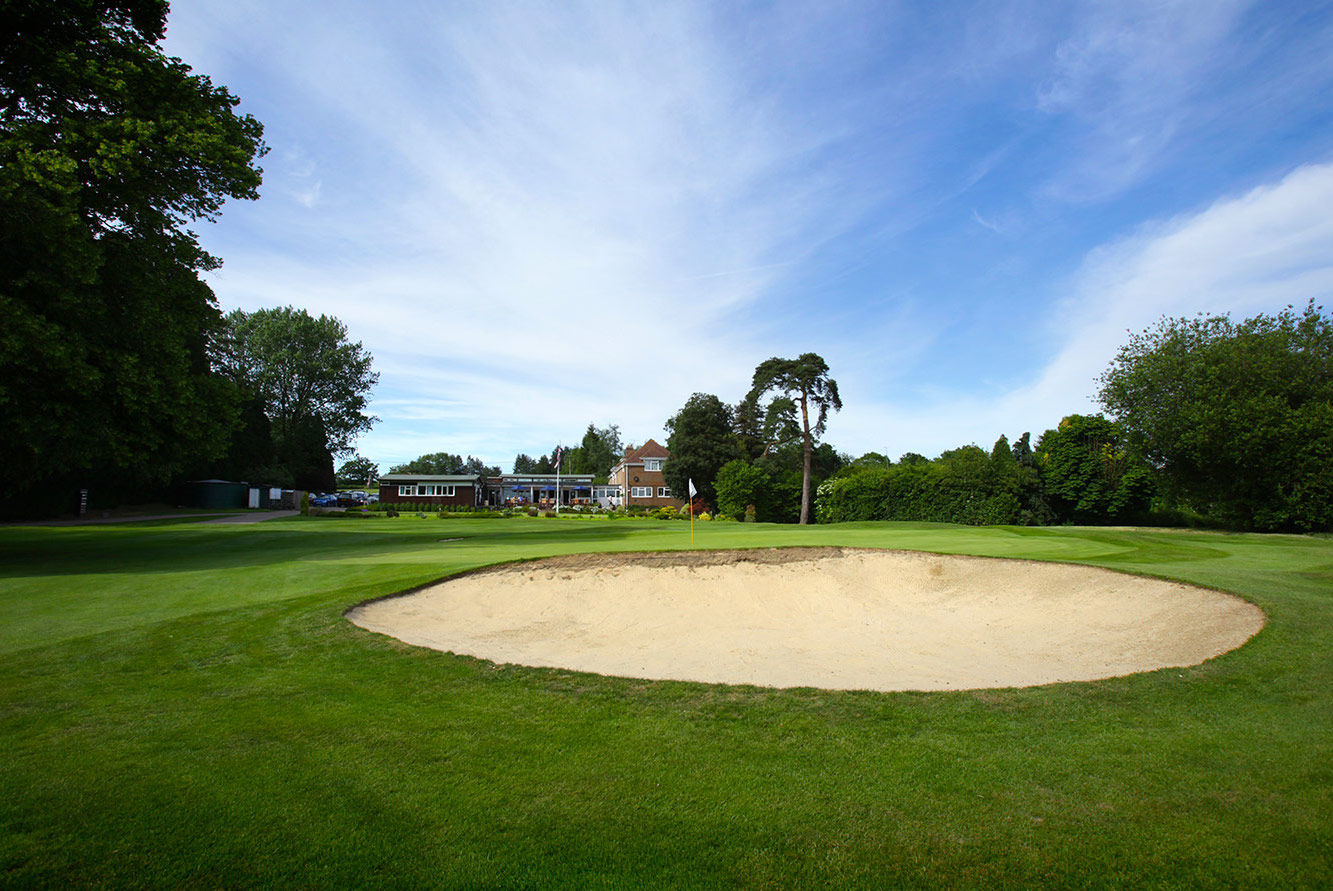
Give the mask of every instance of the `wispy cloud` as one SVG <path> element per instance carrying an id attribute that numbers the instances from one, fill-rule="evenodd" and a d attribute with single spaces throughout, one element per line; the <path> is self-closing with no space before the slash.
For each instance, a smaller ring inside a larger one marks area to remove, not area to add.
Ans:
<path id="1" fill-rule="evenodd" d="M 229 209 L 204 235 L 227 263 L 211 280 L 225 307 L 291 304 L 340 317 L 373 354 L 382 376 L 373 410 L 384 419 L 360 447 L 385 463 L 444 448 L 500 462 L 578 436 L 586 422 L 617 423 L 629 440 L 661 435 L 661 423 L 697 390 L 737 399 L 761 359 L 813 350 L 826 355 L 848 399 L 829 436 L 839 448 L 925 450 L 1048 424 L 1084 406 L 1125 328 L 1141 329 L 1162 312 L 1268 307 L 1319 265 L 1320 228 L 1297 213 L 1298 184 L 1313 192 L 1327 175 L 1321 166 L 1199 212 L 1197 204 L 1333 154 L 1326 95 L 1333 67 L 1324 51 L 1333 15 L 1231 0 L 1051 4 L 1022 0 L 970 5 L 778 2 L 757 8 L 707 2 L 618 2 L 433 4 L 235 0 L 226 4 L 176 3 L 167 48 L 231 87 L 266 124 L 271 153 L 261 203 Z M 1303 139 L 1243 164 L 1214 148 L 1247 144 L 1261 124 L 1300 118 Z"/>
<path id="2" fill-rule="evenodd" d="M 1312 165 L 1298 169 L 1277 182 L 1217 202 L 1202 211 L 1141 227 L 1136 234 L 1093 251 L 1069 287 L 1070 297 L 1054 311 L 1046 332 L 1055 348 L 1037 373 L 1026 381 L 986 393 L 945 394 L 935 403 L 915 410 L 883 403 L 841 416 L 830 426 L 832 437 L 882 444 L 878 447 L 932 454 L 973 441 L 987 447 L 1001 432 L 1012 437 L 1028 429 L 1035 436 L 1069 413 L 1095 411 L 1097 380 L 1131 332 L 1145 330 L 1161 317 L 1227 313 L 1243 318 L 1333 296 L 1333 215 L 1333 165 Z"/>
<path id="3" fill-rule="evenodd" d="M 1036 98 L 1038 108 L 1047 114 L 1072 117 L 1078 126 L 1070 145 L 1076 153 L 1073 162 L 1050 179 L 1049 188 L 1063 198 L 1097 199 L 1132 185 L 1152 169 L 1183 129 L 1195 123 L 1198 112 L 1192 101 L 1206 89 L 1210 79 L 1226 62 L 1235 29 L 1250 0 L 1211 0 L 1207 3 L 1124 0 L 1113 4 L 1083 4 L 1076 30 L 1056 48 L 1049 78 L 1042 84 Z"/>

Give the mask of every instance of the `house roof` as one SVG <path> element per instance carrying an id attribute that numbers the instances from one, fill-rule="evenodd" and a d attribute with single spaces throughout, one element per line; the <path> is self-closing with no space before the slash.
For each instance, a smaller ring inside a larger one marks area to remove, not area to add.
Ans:
<path id="1" fill-rule="evenodd" d="M 637 449 L 627 450 L 623 463 L 633 463 L 641 461 L 645 458 L 670 458 L 670 451 L 652 439 L 650 439 Z"/>

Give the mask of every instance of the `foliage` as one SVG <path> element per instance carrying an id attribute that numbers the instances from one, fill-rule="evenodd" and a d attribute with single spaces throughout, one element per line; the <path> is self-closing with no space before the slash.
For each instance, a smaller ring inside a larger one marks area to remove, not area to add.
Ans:
<path id="1" fill-rule="evenodd" d="M 1243 528 L 1316 530 L 1333 528 L 1333 318 L 1311 301 L 1301 313 L 1289 307 L 1275 316 L 1260 315 L 1236 324 L 1227 315 L 1161 319 L 1154 327 L 1130 337 L 1101 378 L 1100 403 L 1122 424 L 1131 446 L 1161 472 L 1170 496 L 1187 507 L 1215 515 Z"/>
<path id="2" fill-rule="evenodd" d="M 857 458 L 847 463 L 847 466 L 858 467 L 888 467 L 893 463 L 887 456 L 877 452 L 868 452 Z"/>
<path id="3" fill-rule="evenodd" d="M 716 505 L 718 496 L 714 482 L 721 468 L 741 454 L 732 428 L 733 416 L 730 407 L 713 394 L 694 393 L 677 413 L 667 420 L 664 426 L 668 434 L 666 446 L 672 455 L 663 468 L 664 478 L 669 488 L 680 497 L 687 497 L 689 482 L 693 480 L 699 497 L 708 504 Z"/>
<path id="4" fill-rule="evenodd" d="M 528 474 L 536 472 L 536 462 L 531 457 L 524 453 L 520 453 L 515 456 L 511 471 L 515 474 Z"/>
<path id="5" fill-rule="evenodd" d="M 989 454 L 974 444 L 947 451 L 934 461 L 904 461 L 886 468 L 866 468 L 854 474 L 841 474 L 820 485 L 817 512 L 820 522 L 843 522 L 857 520 L 896 520 L 946 522 L 974 525 L 993 525 L 1037 522 L 1023 507 L 1023 476 L 1005 437 L 1001 437 Z M 1028 471 L 1034 483 L 1036 474 Z"/>
<path id="6" fill-rule="evenodd" d="M 348 341 L 346 325 L 330 315 L 310 316 L 307 311 L 287 306 L 247 312 L 237 309 L 225 315 L 223 336 L 219 339 L 214 354 L 215 366 L 242 389 L 261 400 L 279 448 L 290 439 L 319 427 L 325 439 L 324 447 L 332 454 L 347 453 L 358 433 L 369 430 L 377 419 L 364 413 L 368 394 L 379 378 L 372 368 L 373 357 L 363 350 L 361 343 Z"/>
<path id="7" fill-rule="evenodd" d="M 624 453 L 618 426 L 613 424 L 605 428 L 598 428 L 590 422 L 579 446 L 567 451 L 569 473 L 578 474 L 590 474 L 596 477 L 606 477 L 612 467 Z"/>
<path id="8" fill-rule="evenodd" d="M 760 513 L 759 505 L 768 505 L 773 481 L 771 476 L 762 468 L 751 465 L 740 459 L 736 459 L 721 467 L 716 478 L 717 506 L 720 513 L 740 517 L 750 510 L 758 517 Z"/>
<path id="9" fill-rule="evenodd" d="M 1046 431 L 1038 441 L 1034 457 L 1040 469 L 1043 489 L 1049 504 L 1059 520 L 1081 523 L 1107 522 L 1146 511 L 1153 493 L 1154 483 L 1150 468 L 1127 452 L 1123 432 L 1117 424 L 1100 416 L 1069 415 L 1055 429 Z"/>
<path id="10" fill-rule="evenodd" d="M 495 476 L 500 474 L 499 466 L 487 466 L 481 460 L 470 455 L 466 457 L 446 452 L 438 452 L 423 455 L 409 462 L 391 467 L 390 473 L 398 473 L 432 475 L 460 475 L 465 474 L 474 475 Z"/>
<path id="11" fill-rule="evenodd" d="M 0 29 L 0 317 L 0 406 L 7 424 L 0 451 L 5 471 L 0 496 L 105 477 L 156 484 L 225 453 L 237 406 L 235 389 L 209 372 L 207 343 L 219 327 L 219 314 L 212 293 L 197 275 L 220 264 L 183 225 L 215 218 L 226 198 L 255 199 L 262 172 L 252 162 L 265 151 L 259 122 L 232 112 L 238 99 L 159 50 L 168 5 L 150 0 L 65 3 L 9 0 Z"/>
<path id="12" fill-rule="evenodd" d="M 756 367 L 750 392 L 746 398 L 747 403 L 757 406 L 765 395 L 776 392 L 764 412 L 763 430 L 765 438 L 771 446 L 800 438 L 803 448 L 804 462 L 799 523 L 808 524 L 811 514 L 811 462 L 814 443 L 825 431 L 829 410 L 840 410 L 842 406 L 836 382 L 829 376 L 827 363 L 817 354 L 807 353 L 794 360 L 771 358 Z M 817 415 L 811 422 L 811 408 Z"/>
<path id="13" fill-rule="evenodd" d="M 336 474 L 338 488 L 355 488 L 359 486 L 372 486 L 377 479 L 379 474 L 377 464 L 364 456 L 357 455 L 340 465 Z"/>

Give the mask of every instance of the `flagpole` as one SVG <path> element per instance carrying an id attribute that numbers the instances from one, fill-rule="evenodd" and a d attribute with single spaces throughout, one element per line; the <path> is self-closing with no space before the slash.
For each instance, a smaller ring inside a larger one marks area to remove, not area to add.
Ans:
<path id="1" fill-rule="evenodd" d="M 556 501 L 555 512 L 558 516 L 560 510 L 561 500 L 561 466 L 563 454 L 562 446 L 558 446 L 556 454 L 556 474 L 557 478 L 556 482 L 555 501 Z"/>
<path id="2" fill-rule="evenodd" d="M 693 504 L 693 498 L 696 492 L 692 479 L 688 479 L 688 507 L 690 519 L 691 539 L 691 547 L 693 548 L 695 543 L 694 528 L 694 520 L 692 508 Z"/>

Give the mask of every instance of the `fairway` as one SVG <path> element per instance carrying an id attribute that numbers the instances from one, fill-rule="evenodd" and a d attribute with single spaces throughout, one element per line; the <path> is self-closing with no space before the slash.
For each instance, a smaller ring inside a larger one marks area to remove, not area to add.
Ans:
<path id="1" fill-rule="evenodd" d="M 505 664 L 414 647 L 348 622 L 350 607 L 482 567 L 578 554 L 689 550 L 686 523 L 576 519 L 441 520 L 403 517 L 363 521 L 296 518 L 251 526 L 174 525 L 0 529 L 0 747 L 0 885 L 27 885 L 567 887 L 995 887 L 1000 885 L 1322 887 L 1333 868 L 1333 542 L 1329 538 L 1083 528 L 965 527 L 880 523 L 804 527 L 727 523 L 698 524 L 698 549 L 876 548 L 1093 566 L 1232 593 L 1262 610 L 1268 622 L 1249 643 L 1201 664 L 1094 681 L 952 692 L 843 692 L 631 678 Z"/>

